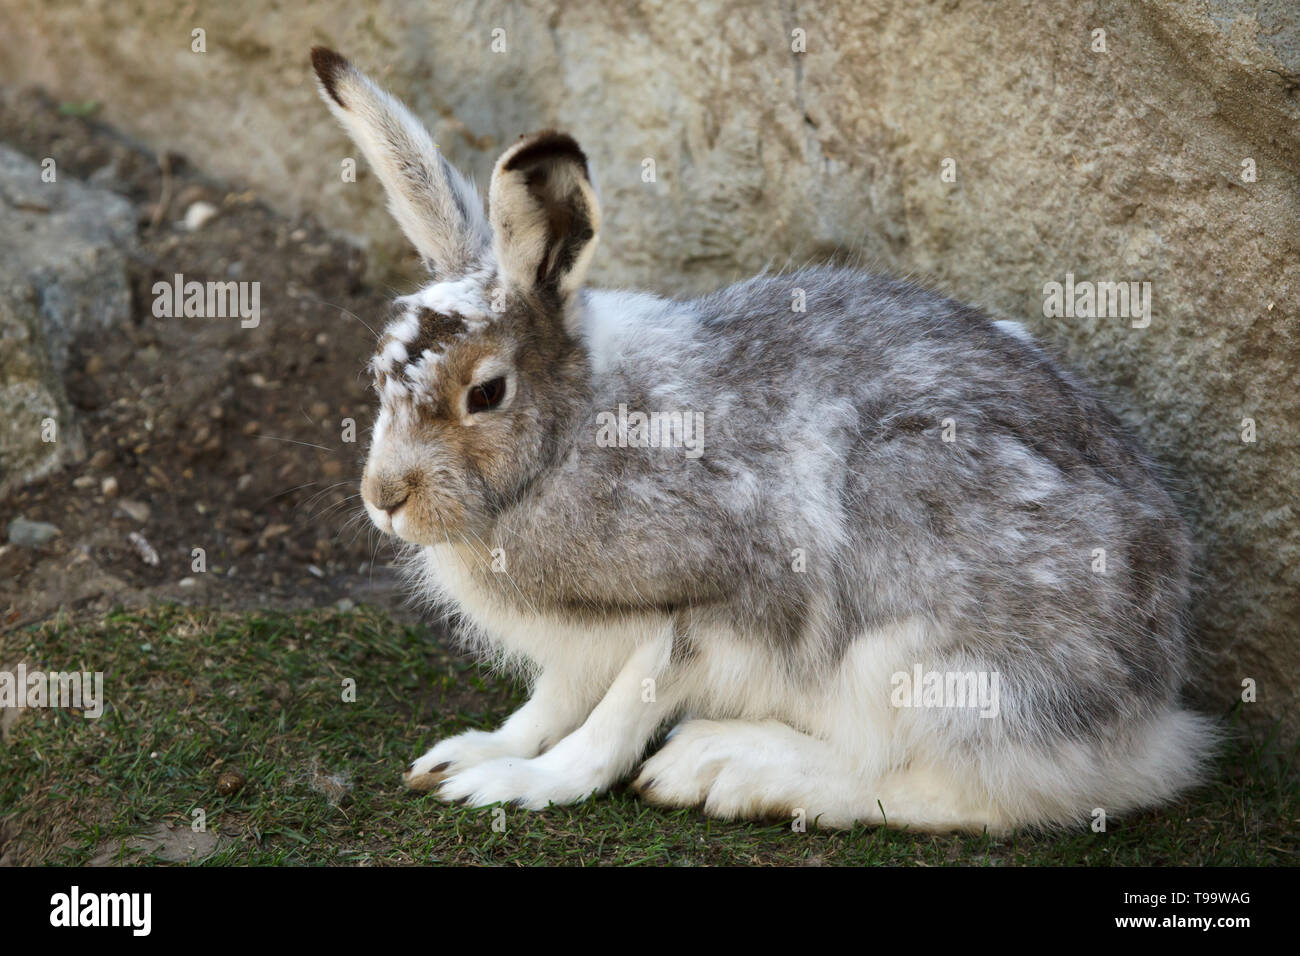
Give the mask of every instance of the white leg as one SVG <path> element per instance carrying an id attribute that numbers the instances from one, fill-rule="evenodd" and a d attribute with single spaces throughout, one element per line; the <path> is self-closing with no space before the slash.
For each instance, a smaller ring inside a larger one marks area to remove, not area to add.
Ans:
<path id="1" fill-rule="evenodd" d="M 474 807 L 499 802 L 513 802 L 531 809 L 543 809 L 551 803 L 564 804 L 577 802 L 617 781 L 633 766 L 656 729 L 671 716 L 677 704 L 671 688 L 662 679 L 673 647 L 670 629 L 662 635 L 638 647 L 620 670 L 606 694 L 581 726 L 542 755 L 531 759 L 507 757 L 482 763 L 448 777 L 437 792 L 444 800 L 464 800 Z"/>
<path id="2" fill-rule="evenodd" d="M 596 694 L 583 691 L 583 681 L 557 667 L 542 672 L 536 680 L 531 697 L 494 732 L 473 730 L 442 740 L 409 766 L 404 775 L 406 786 L 416 790 L 430 790 L 450 776 L 487 761 L 503 757 L 533 757 L 554 744 L 580 725 L 596 702 Z"/>
<path id="3" fill-rule="evenodd" d="M 962 787 L 920 770 L 892 771 L 881 777 L 854 765 L 852 760 L 826 743 L 776 721 L 759 722 L 691 720 L 676 728 L 661 750 L 646 761 L 633 784 L 648 802 L 669 806 L 699 807 L 707 814 L 728 819 L 791 819 L 800 815 L 810 824 L 841 827 L 860 822 L 939 830 L 997 828 L 996 814 L 967 800 Z"/>

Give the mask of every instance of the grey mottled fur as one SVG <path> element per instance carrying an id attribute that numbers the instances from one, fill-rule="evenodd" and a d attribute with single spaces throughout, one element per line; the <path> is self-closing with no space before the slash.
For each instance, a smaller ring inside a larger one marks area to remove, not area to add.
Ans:
<path id="1" fill-rule="evenodd" d="M 584 345 L 556 330 L 528 368 L 536 394 L 567 397 L 545 410 L 548 453 L 495 502 L 490 541 L 510 554 L 510 583 L 485 574 L 484 584 L 533 607 L 596 615 L 633 607 L 705 610 L 784 650 L 792 667 L 825 666 L 861 630 L 918 614 L 952 637 L 931 664 L 934 669 L 1002 673 L 1007 733 L 1032 741 L 1065 734 L 1104 740 L 1122 723 L 1170 705 L 1183 681 L 1190 540 L 1183 522 L 1137 443 L 1097 399 L 1041 349 L 1002 332 L 979 312 L 903 282 L 830 267 L 779 276 L 757 278 L 663 310 L 671 351 L 653 333 L 632 340 L 618 362 L 601 374 L 590 374 Z M 693 461 L 679 448 L 598 448 L 596 414 L 623 404 L 634 409 L 703 411 L 707 452 Z M 828 620 L 807 620 L 821 595 L 837 610 Z M 807 313 L 791 312 L 791 289 L 807 290 Z M 808 551 L 807 573 L 791 573 L 794 548 Z M 1093 548 L 1107 550 L 1107 573 L 1092 571 Z M 943 442 L 940 422 L 955 421 L 956 441 Z"/>

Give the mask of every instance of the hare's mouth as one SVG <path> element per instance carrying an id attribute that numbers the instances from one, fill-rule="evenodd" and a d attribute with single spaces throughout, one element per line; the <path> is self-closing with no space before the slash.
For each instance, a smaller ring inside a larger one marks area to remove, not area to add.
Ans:
<path id="1" fill-rule="evenodd" d="M 374 526 L 383 533 L 413 545 L 428 545 L 442 541 L 445 535 L 431 529 L 443 527 L 443 521 L 434 519 L 432 525 L 426 511 L 426 503 L 422 501 L 414 502 L 404 501 L 388 508 L 382 508 L 365 501 L 365 509 Z"/>
<path id="2" fill-rule="evenodd" d="M 374 525 L 384 533 L 401 537 L 398 527 L 398 520 L 405 510 L 406 504 L 405 500 L 394 507 L 387 509 L 380 508 L 365 500 L 364 504 L 368 515 Z"/>

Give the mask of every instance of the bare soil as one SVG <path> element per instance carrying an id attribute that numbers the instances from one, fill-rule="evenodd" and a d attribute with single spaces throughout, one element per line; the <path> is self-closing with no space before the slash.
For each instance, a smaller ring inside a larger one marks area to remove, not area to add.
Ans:
<path id="1" fill-rule="evenodd" d="M 23 626 L 63 611 L 90 614 L 165 600 L 229 608 L 310 606 L 393 596 L 391 550 L 370 528 L 355 497 L 372 409 L 364 368 L 391 292 L 366 285 L 363 253 L 322 230 L 311 218 L 291 220 L 273 212 L 251 192 L 204 178 L 197 162 L 173 153 L 156 157 L 91 119 L 68 115 L 36 90 L 0 93 L 0 140 L 36 159 L 58 155 L 60 172 L 117 192 L 136 204 L 138 251 L 131 257 L 132 316 L 123 327 L 75 343 L 65 383 L 88 447 L 87 459 L 0 501 L 0 630 Z M 187 280 L 260 282 L 260 324 L 244 329 L 238 318 L 155 318 L 153 285 L 180 273 Z M 4 545 L 3 529 L 17 516 L 55 524 L 62 534 L 41 549 Z M 193 232 L 182 223 L 186 209 L 200 199 L 218 206 L 220 214 Z M 141 535 L 158 554 L 158 564 L 147 563 L 131 532 Z M 354 420 L 357 442 L 343 441 L 344 420 Z M 194 570 L 194 549 L 203 549 L 207 570 Z"/>

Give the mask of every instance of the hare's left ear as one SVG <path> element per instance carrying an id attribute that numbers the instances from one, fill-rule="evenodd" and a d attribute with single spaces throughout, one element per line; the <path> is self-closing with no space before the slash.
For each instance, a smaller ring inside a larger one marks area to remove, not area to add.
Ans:
<path id="1" fill-rule="evenodd" d="M 597 243 L 601 215 L 583 151 L 569 135 L 549 130 L 521 140 L 502 155 L 494 170 L 489 191 L 489 214 L 494 236 L 494 249 L 503 281 L 510 290 L 565 305 L 581 286 Z"/>

